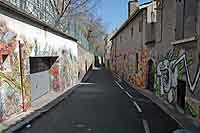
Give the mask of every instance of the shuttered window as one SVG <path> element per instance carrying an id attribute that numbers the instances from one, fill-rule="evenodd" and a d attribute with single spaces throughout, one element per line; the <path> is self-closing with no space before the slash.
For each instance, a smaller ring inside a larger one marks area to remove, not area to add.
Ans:
<path id="1" fill-rule="evenodd" d="M 179 40 L 184 38 L 188 38 L 196 35 L 196 28 L 197 6 L 197 1 L 195 0 L 176 0 L 176 40 Z"/>

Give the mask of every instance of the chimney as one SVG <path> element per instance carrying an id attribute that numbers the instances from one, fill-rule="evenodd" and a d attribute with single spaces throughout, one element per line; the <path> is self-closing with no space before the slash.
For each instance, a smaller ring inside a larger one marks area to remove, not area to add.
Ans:
<path id="1" fill-rule="evenodd" d="M 138 0 L 129 0 L 128 3 L 128 17 L 129 17 L 138 10 L 139 6 Z"/>

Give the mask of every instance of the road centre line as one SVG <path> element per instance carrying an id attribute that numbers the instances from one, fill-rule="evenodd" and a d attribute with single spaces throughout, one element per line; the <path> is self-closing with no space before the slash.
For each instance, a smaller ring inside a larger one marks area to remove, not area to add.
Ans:
<path id="1" fill-rule="evenodd" d="M 122 90 L 126 90 L 116 81 L 115 82 Z"/>
<path id="2" fill-rule="evenodd" d="M 126 91 L 124 92 L 131 98 L 133 98 L 133 96 L 132 96 Z"/>
<path id="3" fill-rule="evenodd" d="M 141 114 L 142 111 L 139 105 L 134 101 L 132 101 L 133 103 L 136 107 L 139 113 L 140 112 Z"/>
<path id="4" fill-rule="evenodd" d="M 132 99 L 134 97 L 130 95 L 120 84 L 116 81 L 114 82 L 123 90 L 124 90 L 125 93 Z M 138 112 L 140 112 L 141 114 L 142 110 L 138 104 L 134 101 L 132 101 L 136 108 L 137 108 Z"/>
<path id="5" fill-rule="evenodd" d="M 141 120 L 143 121 L 143 125 L 144 127 L 145 133 L 150 133 L 149 125 L 148 124 L 147 120 Z"/>
<path id="6" fill-rule="evenodd" d="M 133 98 L 133 96 L 132 96 L 126 91 L 125 90 L 117 81 L 115 81 L 118 86 L 123 90 L 124 90 L 125 93 L 131 98 Z"/>

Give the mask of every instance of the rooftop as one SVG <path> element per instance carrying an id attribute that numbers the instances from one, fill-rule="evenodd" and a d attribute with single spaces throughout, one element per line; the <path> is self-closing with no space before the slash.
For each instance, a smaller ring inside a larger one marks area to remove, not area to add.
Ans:
<path id="1" fill-rule="evenodd" d="M 111 38 L 110 40 L 114 40 L 112 39 L 114 38 L 128 25 L 141 11 L 145 9 L 152 4 L 152 1 L 150 1 L 145 3 L 144 3 L 139 6 L 138 10 L 129 17 L 122 25 L 115 33 Z"/>

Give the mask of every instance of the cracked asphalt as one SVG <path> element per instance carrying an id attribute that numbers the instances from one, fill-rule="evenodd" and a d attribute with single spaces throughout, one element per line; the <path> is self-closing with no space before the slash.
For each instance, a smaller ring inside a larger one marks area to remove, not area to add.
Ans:
<path id="1" fill-rule="evenodd" d="M 24 127 L 15 132 L 19 133 L 172 133 L 176 129 L 180 128 L 177 122 L 169 116 L 150 100 L 142 95 L 132 88 L 125 83 L 116 83 L 116 79 L 111 75 L 111 73 L 103 69 L 97 69 L 93 70 L 87 81 L 83 83 L 78 87 L 74 89 L 73 93 L 65 97 L 65 99 L 53 108 L 35 120 L 31 121 L 30 125 Z"/>

